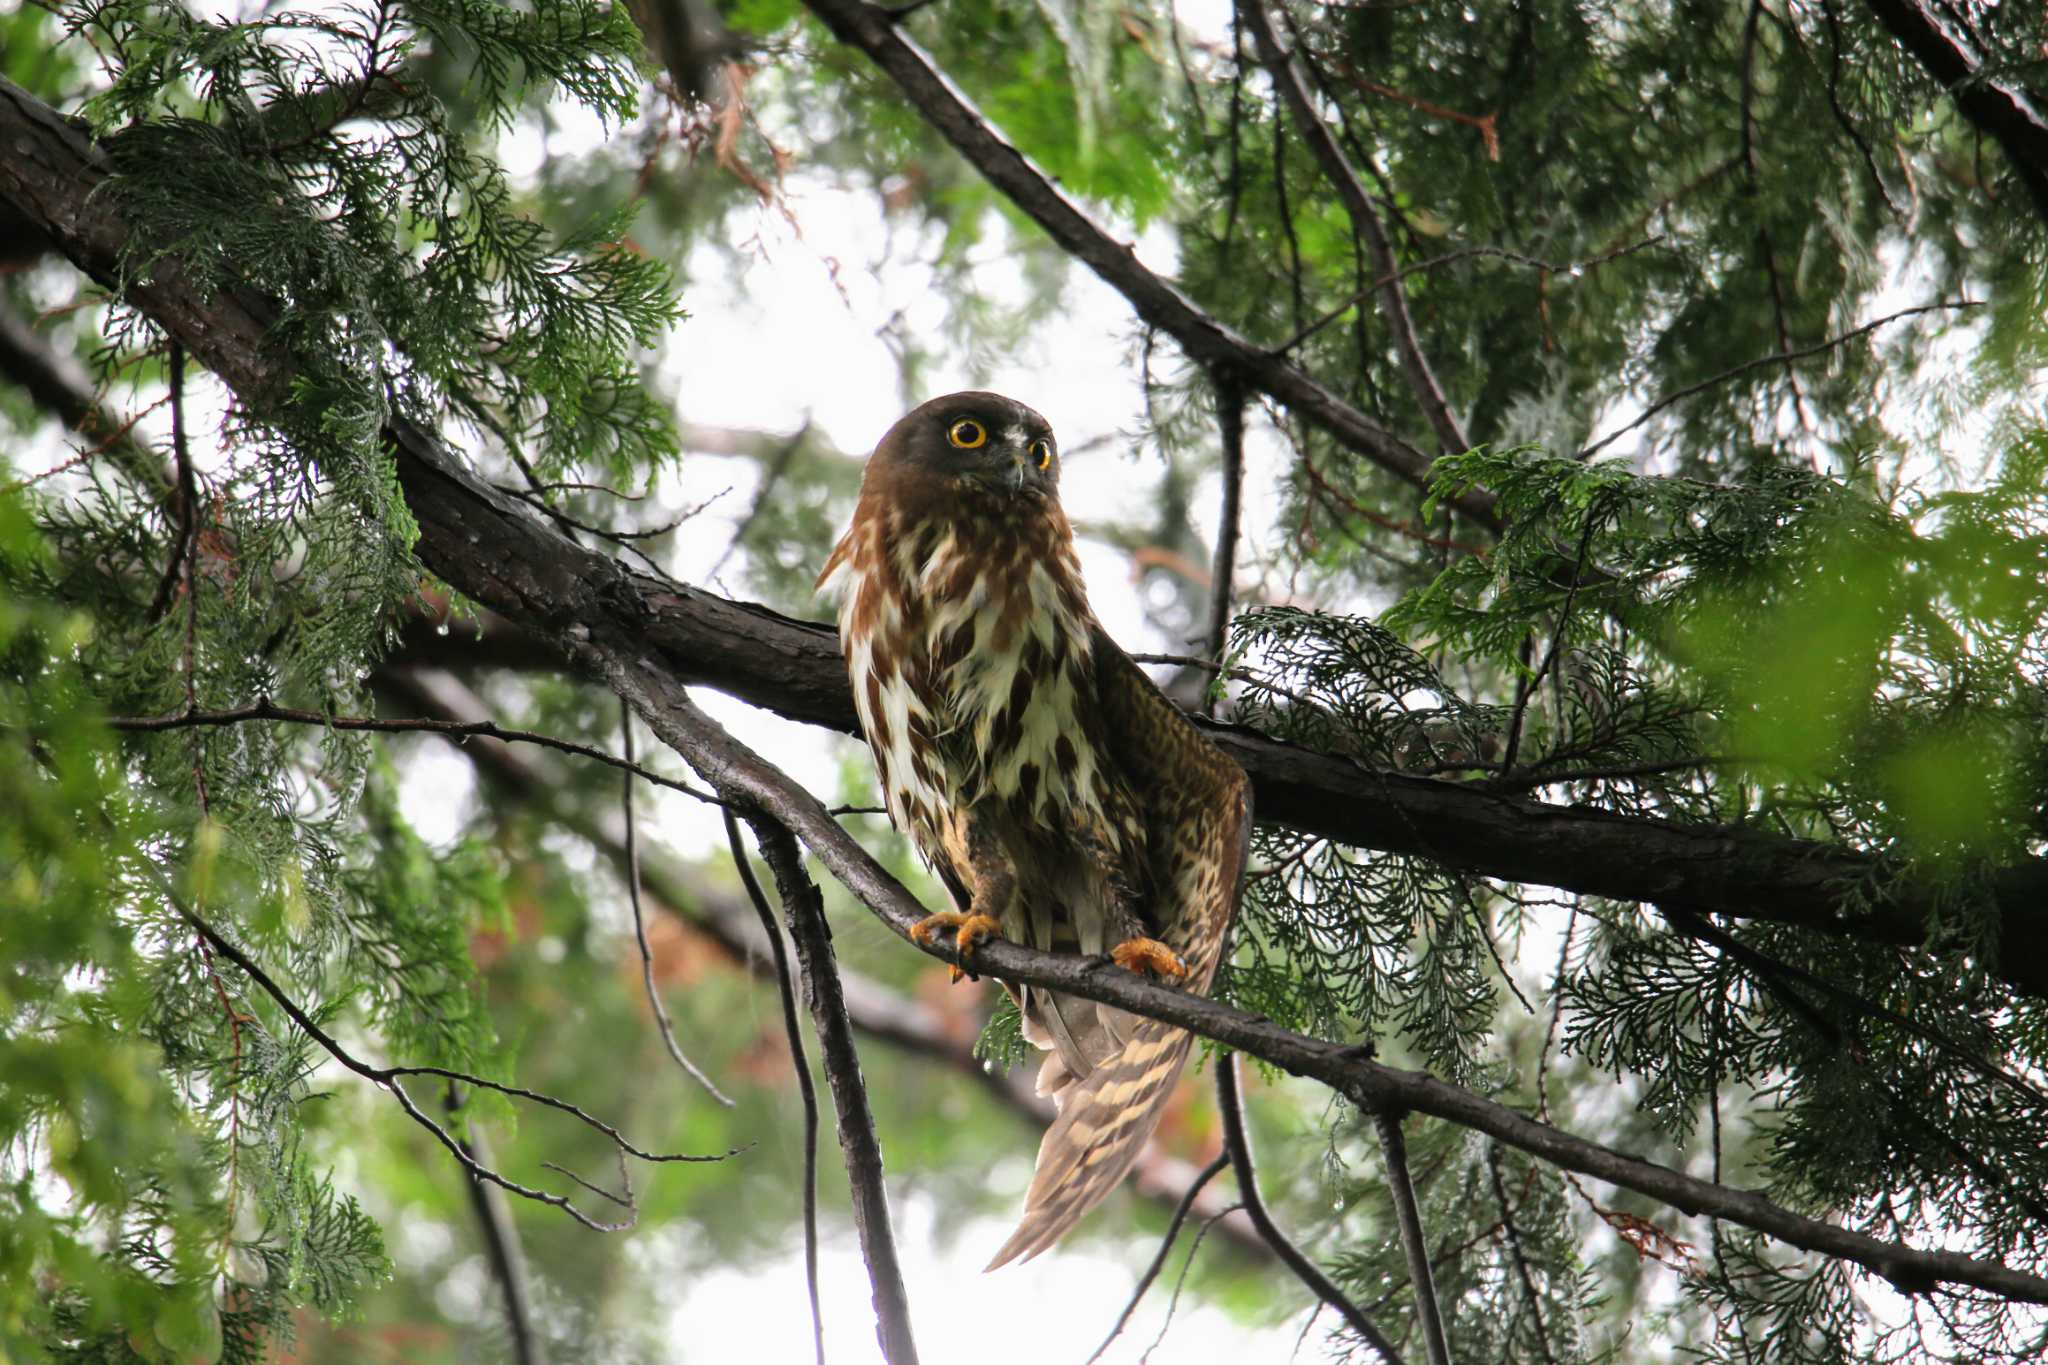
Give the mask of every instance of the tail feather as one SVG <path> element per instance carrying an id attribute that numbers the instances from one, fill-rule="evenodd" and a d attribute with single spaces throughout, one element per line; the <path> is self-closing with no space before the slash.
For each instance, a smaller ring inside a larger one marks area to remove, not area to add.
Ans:
<path id="1" fill-rule="evenodd" d="M 1124 1180 L 1157 1125 L 1191 1048 L 1191 1034 L 1153 1020 L 1139 1020 L 1118 1053 L 1064 1090 L 1059 1114 L 1044 1136 L 1021 1224 L 985 1269 L 993 1270 L 1015 1259 L 1028 1260 L 1052 1245 Z"/>

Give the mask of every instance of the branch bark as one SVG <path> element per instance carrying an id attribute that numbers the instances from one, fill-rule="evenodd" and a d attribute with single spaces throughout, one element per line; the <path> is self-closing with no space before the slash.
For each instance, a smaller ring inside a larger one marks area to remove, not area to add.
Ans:
<path id="1" fill-rule="evenodd" d="M 1383 469 L 1419 487 L 1428 488 L 1432 458 L 1345 401 L 1277 353 L 1250 342 L 1141 263 L 1130 245 L 1116 241 L 983 117 L 963 93 L 900 30 L 891 11 L 859 0 L 804 0 L 841 41 L 861 50 L 895 83 L 932 128 L 1070 255 L 1124 295 L 1142 320 L 1173 337 L 1190 359 L 1212 371 L 1234 374 L 1247 387 L 1270 396 Z M 1453 501 L 1459 511 L 1493 530 L 1501 528 L 1493 496 L 1474 489 Z"/>
<path id="2" fill-rule="evenodd" d="M 2048 225 L 2048 120 L 2022 92 L 1985 76 L 1980 58 L 1968 42 L 1920 0 L 1864 0 L 1869 10 L 1926 72 L 1947 91 L 1964 117 L 1998 144 L 2033 203 L 2036 212 Z"/>
<path id="3" fill-rule="evenodd" d="M 431 433 L 395 417 L 384 432 L 421 535 L 419 553 L 428 566 L 474 598 L 551 637 L 627 699 L 660 737 L 686 755 L 726 801 L 743 800 L 795 832 L 835 877 L 904 938 L 925 911 L 813 798 L 718 727 L 686 695 L 689 682 L 752 682 L 753 699 L 792 714 L 847 714 L 851 707 L 829 632 L 694 591 L 640 580 L 616 563 L 569 544 L 517 503 L 467 475 Z M 1456 865 L 1489 874 L 1742 915 L 1767 897 L 1786 921 L 1866 933 L 1875 924 L 1924 933 L 1928 899 L 1899 895 L 1887 914 L 1854 922 L 1839 883 L 1882 873 L 1882 864 L 1846 850 L 1759 838 L 1727 828 L 1678 826 L 1479 795 L 1450 784 L 1376 773 L 1226 729 L 1218 737 L 1266 767 L 1260 802 L 1294 824 L 1311 818 L 1303 799 L 1328 809 L 1347 792 L 1370 798 L 1399 787 L 1405 802 L 1340 814 L 1365 844 L 1444 856 L 1443 831 L 1416 817 L 1433 808 L 1452 822 L 1479 820 L 1488 839 L 1512 835 L 1511 867 L 1476 845 Z M 1921 1250 L 1799 1215 L 1755 1193 L 1699 1179 L 1578 1137 L 1433 1076 L 1378 1065 L 1357 1048 L 1299 1035 L 1227 1005 L 1161 986 L 1098 960 L 1059 956 L 998 940 L 977 950 L 977 971 L 1062 991 L 1167 1021 L 1331 1086 L 1364 1109 L 1424 1112 L 1471 1129 L 1569 1170 L 1637 1191 L 1687 1213 L 1723 1218 L 1803 1249 L 1855 1263 L 1913 1295 L 1946 1283 L 1971 1286 L 2018 1301 L 2048 1303 L 2048 1278 L 1958 1253 Z M 91 196 L 106 173 L 85 136 L 16 85 L 0 80 L 0 192 L 46 229 L 75 263 L 112 285 L 130 228 Z M 174 258 L 158 258 L 149 277 L 128 282 L 125 294 L 258 412 L 287 395 L 293 362 L 267 344 L 271 309 L 248 292 L 195 290 Z M 2021 934 L 2039 903 L 2007 885 L 2003 904 Z M 1608 889 L 1612 869 L 1588 864 L 1627 856 L 1622 882 L 1666 885 L 1667 892 Z M 1687 856 L 1673 867 L 1645 860 L 1637 839 Z M 2048 874 L 2036 866 L 2015 870 L 2019 882 L 2048 886 Z M 433 1068 L 391 1068 L 382 1075 L 442 1075 Z M 934 943 L 929 954 L 954 961 L 950 944 Z"/>
<path id="4" fill-rule="evenodd" d="M 796 839 L 777 819 L 764 813 L 747 815 L 762 856 L 769 865 L 782 900 L 786 925 L 797 952 L 813 1025 L 820 1041 L 823 1067 L 834 1099 L 840 1142 L 852 1192 L 854 1221 L 872 1285 L 879 1343 L 888 1365 L 917 1365 L 918 1355 L 911 1330 L 906 1288 L 896 1253 L 887 1200 L 884 1167 L 841 989 L 835 957 L 819 891 L 804 871 Z"/>
<path id="5" fill-rule="evenodd" d="M 1925 947 L 1943 917 L 1955 914 L 1929 885 L 1903 884 L 1886 860 L 1840 845 L 1781 838 L 1727 825 L 1690 825 L 1538 802 L 1451 782 L 1363 768 L 1347 759 L 1301 749 L 1234 727 L 1207 723 L 1207 733 L 1252 775 L 1259 818 L 1362 847 L 1435 859 L 1469 874 L 1631 901 L 1680 902 L 1699 911 L 1769 921 L 1910 949 Z M 630 658 L 654 658 L 668 679 L 714 687 L 791 718 L 853 732 L 855 713 L 833 630 L 647 576 L 568 541 L 517 502 L 466 472 L 432 432 L 394 417 L 384 433 L 419 534 L 417 554 L 430 570 L 471 597 L 602 673 L 591 642 L 609 638 Z M 73 263 L 112 287 L 128 228 L 92 195 L 106 174 L 88 138 L 20 87 L 0 79 L 0 192 L 50 234 Z M 257 411 L 288 392 L 291 363 L 266 343 L 271 309 L 249 293 L 192 289 L 175 257 L 159 257 L 149 278 L 131 282 L 126 295 Z M 2008 867 L 1989 881 L 1988 898 L 2000 951 L 1995 973 L 2023 992 L 2048 997 L 2048 926 L 2037 910 L 2048 898 L 2048 860 Z"/>

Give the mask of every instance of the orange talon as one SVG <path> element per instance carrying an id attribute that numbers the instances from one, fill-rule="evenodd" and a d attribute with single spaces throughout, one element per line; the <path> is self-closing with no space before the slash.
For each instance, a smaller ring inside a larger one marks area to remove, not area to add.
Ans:
<path id="1" fill-rule="evenodd" d="M 1128 970 L 1172 981 L 1180 980 L 1190 975 L 1190 968 L 1174 950 L 1162 942 L 1142 936 L 1132 938 L 1114 947 L 1109 955 L 1115 964 Z"/>
<path id="2" fill-rule="evenodd" d="M 955 929 L 955 945 L 963 963 L 981 943 L 1000 936 L 1000 924 L 995 918 L 984 914 L 946 911 L 930 915 L 911 927 L 910 934 L 915 943 L 924 947 L 943 930 Z M 951 968 L 951 981 L 956 984 L 964 975 L 973 980 L 973 974 L 957 964 Z"/>

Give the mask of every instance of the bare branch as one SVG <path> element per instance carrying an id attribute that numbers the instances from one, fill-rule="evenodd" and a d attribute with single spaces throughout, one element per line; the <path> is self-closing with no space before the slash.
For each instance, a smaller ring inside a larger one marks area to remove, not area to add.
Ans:
<path id="1" fill-rule="evenodd" d="M 504 742 L 529 743 L 596 760 L 627 774 L 714 805 L 724 804 L 717 797 L 594 747 L 537 732 L 506 728 L 489 721 L 453 721 L 418 718 L 378 718 L 335 716 L 319 712 L 277 706 L 266 697 L 246 706 L 222 711 L 184 711 L 149 717 L 113 717 L 106 722 L 115 731 L 144 733 L 260 722 L 288 722 L 338 730 L 377 733 L 431 733 L 458 740 L 482 736 Z"/>
<path id="2" fill-rule="evenodd" d="M 1231 1162 L 1230 1154 L 1226 1150 L 1213 1159 L 1188 1186 L 1186 1193 L 1175 1210 L 1157 1253 L 1142 1275 L 1109 1333 L 1084 1365 L 1094 1365 L 1122 1332 L 1139 1303 L 1159 1275 L 1189 1213 L 1203 1188 Z"/>
<path id="3" fill-rule="evenodd" d="M 1253 34 L 1260 59 L 1301 134 L 1343 202 L 1350 219 L 1363 235 L 1375 270 L 1381 278 L 1381 313 L 1393 338 L 1414 395 L 1445 453 L 1464 452 L 1470 445 L 1421 346 L 1383 222 L 1341 147 L 1315 108 L 1292 53 L 1283 50 L 1262 0 L 1237 0 L 1236 13 Z"/>
<path id="4" fill-rule="evenodd" d="M 746 856 L 737 821 L 729 807 L 723 813 L 729 848 L 735 868 L 754 907 L 770 947 L 785 1030 L 805 1117 L 804 1142 L 803 1209 L 806 1281 L 813 1323 L 815 1360 L 823 1365 L 825 1358 L 818 1276 L 817 1190 L 819 1110 L 798 1017 L 794 983 L 783 941 L 771 908 Z"/>
<path id="5" fill-rule="evenodd" d="M 1594 441 L 1578 452 L 1575 459 L 1588 460 L 1621 437 L 1642 427 L 1663 411 L 1677 403 L 1754 370 L 1785 364 L 1829 351 L 1892 322 L 1908 317 L 1933 312 L 1965 310 L 1985 306 L 1980 300 L 1963 300 L 1911 307 L 1883 316 L 1813 345 L 1752 359 L 1699 382 L 1683 387 L 1655 401 L 1638 417 L 1624 426 Z"/>
<path id="6" fill-rule="evenodd" d="M 1221 448 L 1222 495 L 1210 590 L 1210 610 L 1207 637 L 1210 655 L 1219 660 L 1226 656 L 1228 628 L 1231 616 L 1244 470 L 1244 401 L 1233 382 L 1219 377 L 1214 384 Z"/>
<path id="7" fill-rule="evenodd" d="M 1389 1365 L 1403 1365 L 1396 1348 L 1326 1274 L 1287 1238 L 1270 1216 L 1259 1193 L 1247 1129 L 1243 1118 L 1235 1054 L 1225 1053 L 1215 1059 L 1215 1082 L 1226 1150 L 1231 1159 L 1242 1202 L 1251 1219 L 1278 1256 L 1318 1299 L 1336 1310 L 1355 1333 Z"/>
<path id="8" fill-rule="evenodd" d="M 1123 294 L 1143 321 L 1173 337 L 1193 362 L 1237 375 L 1247 387 L 1268 394 L 1380 467 L 1422 488 L 1429 486 L 1431 457 L 1386 429 L 1295 366 L 1245 339 L 1142 264 L 1130 246 L 1113 240 L 1016 147 L 1006 140 L 902 32 L 889 12 L 860 0 L 806 0 L 807 5 L 841 40 L 863 51 L 890 77 L 929 124 L 1070 255 Z M 1499 529 L 1493 497 L 1482 490 L 1470 490 L 1454 506 L 1484 526 Z"/>
<path id="9" fill-rule="evenodd" d="M 713 1155 L 654 1153 L 632 1144 L 616 1129 L 573 1104 L 521 1087 L 508 1085 L 460 1071 L 434 1066 L 375 1067 L 354 1056 L 312 1018 L 262 967 L 175 896 L 168 879 L 153 862 L 142 864 L 155 879 L 171 907 L 219 954 L 233 963 L 275 1003 L 290 1020 L 341 1066 L 391 1093 L 406 1113 L 457 1159 L 473 1179 L 486 1181 L 535 1202 L 558 1207 L 579 1223 L 598 1231 L 618 1231 L 632 1226 L 634 1207 L 629 1191 L 622 1202 L 629 1212 L 626 1221 L 611 1223 L 596 1221 L 573 1206 L 565 1197 L 516 1183 L 473 1157 L 452 1135 L 417 1105 L 400 1082 L 408 1076 L 424 1076 L 494 1091 L 566 1113 L 609 1139 L 617 1151 L 651 1163 L 721 1161 L 737 1154 L 739 1149 Z"/>
<path id="10" fill-rule="evenodd" d="M 629 704 L 620 699 L 621 738 L 627 770 L 622 775 L 620 804 L 623 829 L 623 869 L 641 962 L 644 991 L 666 1050 L 674 1062 L 715 1100 L 729 1109 L 735 1103 L 681 1050 L 673 1024 L 654 977 L 653 955 L 646 931 L 642 902 L 636 816 L 633 798 L 636 771 L 632 766 L 634 754 L 632 713 Z"/>
<path id="11" fill-rule="evenodd" d="M 1375 1112 L 1373 1116 L 1388 1176 L 1388 1181 L 1415 1299 L 1415 1309 L 1430 1365 L 1451 1365 L 1433 1279 L 1432 1267 L 1406 1151 L 1400 1116 L 1384 1109 Z"/>
<path id="12" fill-rule="evenodd" d="M 918 1357 L 910 1323 L 906 1289 L 897 1256 L 888 1207 L 883 1164 L 841 990 L 833 948 L 818 889 L 803 870 L 799 849 L 789 830 L 769 815 L 748 815 L 756 841 L 777 882 L 791 939 L 795 944 L 825 1070 L 837 1111 L 840 1142 L 852 1191 L 854 1219 L 872 1286 L 879 1342 L 888 1365 L 916 1365 Z"/>

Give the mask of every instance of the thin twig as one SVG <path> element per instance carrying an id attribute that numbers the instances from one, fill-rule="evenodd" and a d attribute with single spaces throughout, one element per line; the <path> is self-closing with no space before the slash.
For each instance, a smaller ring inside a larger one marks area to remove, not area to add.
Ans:
<path id="1" fill-rule="evenodd" d="M 113 717 L 106 722 L 111 729 L 126 732 L 159 732 L 187 728 L 271 721 L 311 725 L 339 730 L 378 733 L 431 733 L 458 739 L 477 737 L 533 744 L 592 759 L 658 785 L 713 805 L 725 804 L 719 797 L 587 745 L 536 732 L 506 728 L 489 721 L 466 722 L 415 718 L 379 718 L 335 716 L 324 713 L 276 706 L 265 696 L 249 706 L 219 711 L 183 711 L 148 717 Z"/>
<path id="2" fill-rule="evenodd" d="M 1235 1052 L 1224 1052 L 1216 1061 L 1216 1088 L 1227 1150 L 1232 1160 L 1241 1198 L 1247 1214 L 1278 1256 L 1315 1296 L 1336 1310 L 1359 1337 L 1369 1344 L 1390 1365 L 1402 1365 L 1395 1347 L 1326 1274 L 1288 1239 L 1273 1221 L 1260 1196 L 1237 1083 L 1237 1065 Z"/>
<path id="3" fill-rule="evenodd" d="M 734 531 L 725 548 L 701 581 L 716 582 L 720 573 L 734 552 L 738 550 L 756 523 L 776 486 L 787 471 L 795 456 L 804 445 L 811 429 L 811 421 L 807 417 L 801 426 L 785 440 L 769 462 L 747 513 Z"/>
<path id="4" fill-rule="evenodd" d="M 1501 1171 L 1499 1144 L 1488 1144 L 1486 1157 L 1492 1190 L 1501 1214 L 1500 1225 L 1505 1234 L 1510 1253 L 1534 1328 L 1538 1346 L 1546 1365 L 1557 1365 L 1549 1343 L 1547 1330 L 1541 1310 L 1541 1303 L 1523 1247 L 1519 1230 L 1513 1218 L 1514 1209 L 1508 1197 Z"/>
<path id="5" fill-rule="evenodd" d="M 1789 363 L 1831 350 L 1894 321 L 1930 312 L 1957 311 L 1985 306 L 1982 301 L 1962 300 L 1906 308 L 1873 320 L 1814 345 L 1752 359 L 1699 382 L 1686 386 L 1659 399 L 1634 420 L 1580 450 L 1575 457 L 1584 462 L 1615 441 L 1645 425 L 1663 411 L 1677 403 L 1753 370 Z"/>
<path id="6" fill-rule="evenodd" d="M 620 1231 L 632 1225 L 632 1218 L 616 1223 L 602 1223 L 579 1211 L 563 1196 L 521 1185 L 473 1158 L 451 1134 L 418 1106 L 400 1082 L 404 1077 L 422 1076 L 461 1083 L 523 1099 L 566 1113 L 605 1136 L 619 1150 L 650 1163 L 723 1161 L 743 1149 L 708 1155 L 655 1153 L 631 1144 L 618 1130 L 575 1105 L 541 1093 L 448 1068 L 433 1066 L 376 1067 L 359 1059 L 314 1020 L 263 968 L 178 898 L 154 862 L 145 862 L 175 912 L 260 988 L 294 1024 L 343 1067 L 391 1093 L 407 1115 L 453 1155 L 473 1179 L 488 1181 L 529 1200 L 559 1208 L 578 1222 L 597 1231 Z"/>
<path id="7" fill-rule="evenodd" d="M 1260 59 L 1301 134 L 1365 240 L 1375 271 L 1386 280 L 1381 290 L 1383 318 L 1394 339 L 1415 398 L 1444 452 L 1462 452 L 1471 446 L 1422 347 L 1398 274 L 1391 241 L 1371 198 L 1327 124 L 1318 115 L 1296 62 L 1297 53 L 1283 50 L 1271 18 L 1260 0 L 1238 0 L 1236 11 L 1253 35 Z"/>
<path id="8" fill-rule="evenodd" d="M 793 979 L 782 934 L 766 896 L 747 858 L 736 818 L 729 807 L 723 813 L 728 844 L 737 873 L 758 916 L 771 951 L 786 1034 L 805 1117 L 804 1140 L 803 1210 L 806 1280 L 813 1324 L 815 1360 L 822 1365 L 825 1359 L 818 1275 L 817 1172 L 819 1113 L 815 1088 L 802 1038 Z"/>
<path id="9" fill-rule="evenodd" d="M 621 790 L 625 875 L 638 950 L 641 957 L 644 990 L 666 1049 L 674 1062 L 720 1104 L 731 1109 L 735 1103 L 681 1049 L 672 1021 L 655 979 L 653 954 L 647 934 L 641 898 L 641 884 L 637 840 L 637 823 L 633 798 L 636 773 L 630 767 L 622 773 Z M 634 759 L 633 721 L 629 704 L 619 699 L 623 761 L 630 766 Z"/>
<path id="10" fill-rule="evenodd" d="M 854 1219 L 871 1283 L 880 1343 L 888 1365 L 916 1365 L 918 1357 L 911 1328 L 906 1290 L 890 1223 L 882 1159 L 842 993 L 833 948 L 818 889 L 805 872 L 797 842 L 788 829 L 771 816 L 749 814 L 757 845 L 774 875 L 804 979 L 806 993 L 838 1119 L 839 1138 L 852 1192 Z"/>
<path id="11" fill-rule="evenodd" d="M 1529 267 L 1549 275 L 1564 275 L 1575 280 L 1608 262 L 1663 242 L 1665 235 L 1660 233 L 1623 245 L 1612 247 L 1584 260 L 1560 265 L 1525 253 L 1491 245 L 1461 248 L 1405 266 L 1388 274 L 1381 275 L 1353 290 L 1342 302 L 1270 350 L 1273 355 L 1285 355 L 1339 319 L 1375 292 L 1414 275 L 1472 258 L 1494 258 Z"/>
<path id="12" fill-rule="evenodd" d="M 1383 1107 L 1372 1114 L 1381 1147 L 1415 1301 L 1415 1312 L 1421 1328 L 1429 1365 L 1451 1365 L 1413 1178 L 1410 1173 L 1400 1116 Z"/>
<path id="13" fill-rule="evenodd" d="M 1175 1315 L 1182 1292 L 1201 1245 L 1212 1227 L 1242 1206 L 1234 1205 L 1209 1216 L 1199 1229 L 1180 1271 L 1164 1318 L 1157 1334 L 1140 1359 L 1139 1365 L 1147 1365 L 1153 1353 L 1162 1343 Z"/>
<path id="14" fill-rule="evenodd" d="M 1211 582 L 1210 611 L 1207 634 L 1209 653 L 1218 660 L 1226 656 L 1234 586 L 1236 550 L 1239 532 L 1244 464 L 1244 398 L 1236 383 L 1220 375 L 1213 381 L 1221 445 L 1221 468 L 1222 490 Z M 1212 694 L 1209 709 L 1213 715 L 1214 699 Z"/>
<path id="15" fill-rule="evenodd" d="M 533 1327 L 525 1255 L 502 1190 L 486 1181 L 470 1179 L 466 1189 L 483 1240 L 486 1259 L 502 1295 L 515 1365 L 545 1365 L 545 1353 Z M 470 1123 L 467 1136 L 457 1141 L 479 1165 L 495 1165 L 486 1136 L 474 1123 Z M 453 1122 L 466 1101 L 459 1083 L 447 1083 L 444 1105 Z"/>
<path id="16" fill-rule="evenodd" d="M 1140 1302 L 1161 1271 L 1186 1219 L 1202 1189 L 1231 1162 L 1228 1150 L 1218 1155 L 1198 1173 L 1175 1210 L 1155 1257 L 1141 1276 L 1113 1327 L 1084 1365 L 1094 1365 L 1123 1331 Z"/>
<path id="17" fill-rule="evenodd" d="M 1512 773 L 1520 745 L 1524 723 L 1529 702 L 1557 660 L 1568 628 L 1570 614 L 1580 585 L 1584 580 L 1591 542 L 1601 519 L 1601 503 L 1596 500 L 1583 511 L 1585 519 L 1572 575 L 1544 658 L 1524 686 L 1518 686 L 1501 762 L 1501 773 Z"/>

